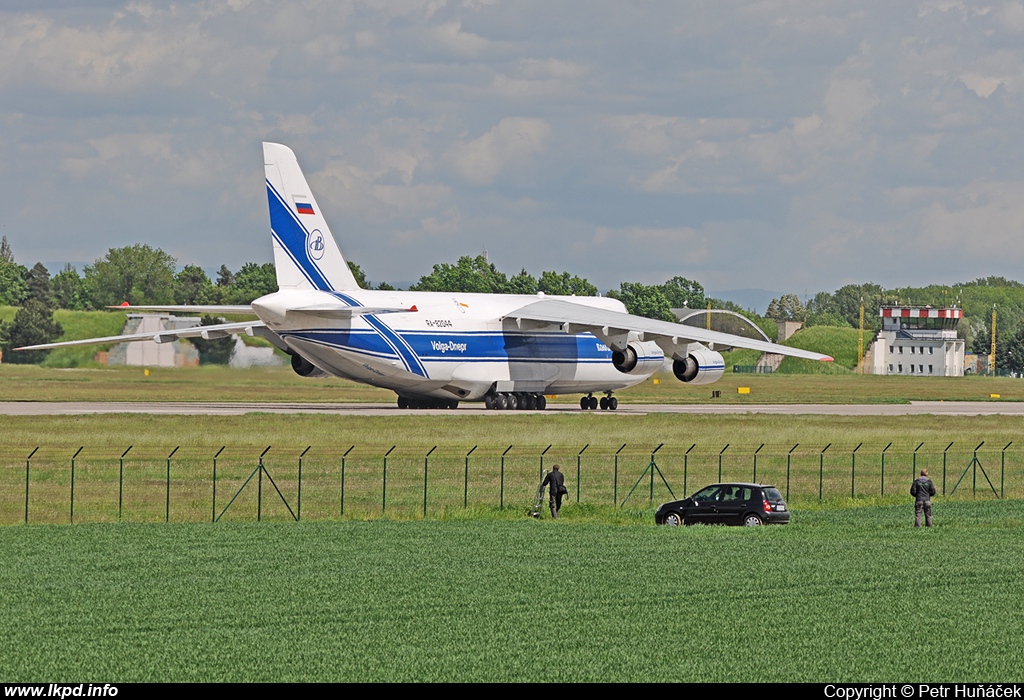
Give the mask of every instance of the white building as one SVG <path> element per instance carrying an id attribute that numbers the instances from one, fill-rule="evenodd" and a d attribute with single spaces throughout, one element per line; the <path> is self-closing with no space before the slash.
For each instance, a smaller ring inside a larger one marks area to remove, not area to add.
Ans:
<path id="1" fill-rule="evenodd" d="M 954 308 L 883 306 L 878 313 L 884 324 L 872 344 L 873 372 L 877 374 L 919 376 L 963 376 L 965 364 L 965 341 L 957 337 L 957 325 L 962 316 L 962 309 Z"/>

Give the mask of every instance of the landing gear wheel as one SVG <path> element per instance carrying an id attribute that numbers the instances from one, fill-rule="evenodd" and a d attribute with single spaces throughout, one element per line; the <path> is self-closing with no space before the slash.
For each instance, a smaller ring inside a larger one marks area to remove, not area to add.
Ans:
<path id="1" fill-rule="evenodd" d="M 508 398 L 506 394 L 497 394 L 494 399 L 494 405 L 497 410 L 505 410 L 509 407 L 508 402 Z"/>
<path id="2" fill-rule="evenodd" d="M 743 522 L 744 526 L 753 527 L 762 525 L 762 519 L 757 515 L 753 513 L 746 515 Z"/>
<path id="3" fill-rule="evenodd" d="M 597 397 L 590 396 L 589 399 L 589 410 L 597 410 L 598 406 L 598 401 Z"/>
<path id="4" fill-rule="evenodd" d="M 518 396 L 514 393 L 507 393 L 506 396 L 506 405 L 509 410 L 517 410 L 519 407 Z"/>
<path id="5" fill-rule="evenodd" d="M 613 397 L 609 397 L 608 402 L 608 408 L 611 410 L 617 410 L 618 403 L 617 398 Z"/>
<path id="6" fill-rule="evenodd" d="M 491 410 L 496 409 L 495 401 L 495 397 L 489 394 L 484 397 L 484 404 L 486 409 Z"/>
<path id="7" fill-rule="evenodd" d="M 402 396 L 398 396 L 397 401 L 397 405 L 399 409 L 407 409 L 410 407 L 407 399 Z"/>
<path id="8" fill-rule="evenodd" d="M 589 399 L 588 397 L 582 397 L 580 400 L 580 406 L 581 410 L 587 410 L 590 408 Z"/>
<path id="9" fill-rule="evenodd" d="M 609 401 L 607 397 L 601 397 L 599 403 L 601 410 L 609 410 Z"/>
<path id="10" fill-rule="evenodd" d="M 546 410 L 546 398 L 543 394 L 539 394 L 537 402 L 537 410 Z"/>
<path id="11" fill-rule="evenodd" d="M 670 512 L 664 517 L 663 524 L 667 526 L 679 526 L 683 524 L 683 520 L 679 513 L 675 512 Z"/>

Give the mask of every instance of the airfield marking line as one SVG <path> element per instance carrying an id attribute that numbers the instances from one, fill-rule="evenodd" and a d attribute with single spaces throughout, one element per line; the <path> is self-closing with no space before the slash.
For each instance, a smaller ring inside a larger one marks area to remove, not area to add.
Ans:
<path id="1" fill-rule="evenodd" d="M 439 409 L 404 411 L 391 404 L 371 403 L 342 403 L 322 404 L 300 403 L 126 402 L 0 402 L 0 415 L 75 415 L 120 413 L 182 415 L 242 415 L 254 412 L 285 414 L 433 415 L 472 412 L 477 415 L 501 416 L 515 414 L 546 413 L 563 413 L 636 416 L 657 413 L 722 415 L 757 414 L 871 416 L 928 415 L 971 416 L 992 415 L 1024 415 L 1024 402 L 968 402 L 920 401 L 907 404 L 652 404 L 620 404 L 618 411 L 581 411 L 575 404 L 549 405 L 546 411 L 487 411 L 482 404 L 465 404 L 455 411 Z"/>

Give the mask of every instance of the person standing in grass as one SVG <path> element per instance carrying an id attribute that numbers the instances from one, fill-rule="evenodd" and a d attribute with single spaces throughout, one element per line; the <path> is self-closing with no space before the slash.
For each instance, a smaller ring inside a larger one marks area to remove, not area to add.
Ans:
<path id="1" fill-rule="evenodd" d="M 926 526 L 930 528 L 933 524 L 931 497 L 936 494 L 935 486 L 928 476 L 927 469 L 922 469 L 919 478 L 914 481 L 911 487 L 910 494 L 915 497 L 915 528 L 921 527 L 922 513 L 924 514 Z"/>
<path id="2" fill-rule="evenodd" d="M 549 505 L 551 513 L 553 519 L 557 519 L 560 509 L 562 498 L 567 492 L 564 482 L 564 475 L 561 473 L 559 465 L 555 464 L 552 469 L 544 478 L 541 485 L 541 490 L 547 484 L 549 488 Z"/>

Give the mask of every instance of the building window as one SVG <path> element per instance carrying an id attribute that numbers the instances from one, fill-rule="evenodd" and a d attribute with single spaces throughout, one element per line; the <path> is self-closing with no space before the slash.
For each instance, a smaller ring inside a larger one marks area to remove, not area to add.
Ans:
<path id="1" fill-rule="evenodd" d="M 934 347 L 929 347 L 929 354 L 934 354 Z"/>
<path id="2" fill-rule="evenodd" d="M 889 351 L 891 355 L 894 351 L 894 346 L 889 346 Z"/>
<path id="3" fill-rule="evenodd" d="M 910 352 L 911 354 L 915 354 L 915 346 L 911 346 L 910 348 Z"/>
<path id="4" fill-rule="evenodd" d="M 888 367 L 890 375 L 893 371 L 893 364 L 889 364 Z"/>
<path id="5" fill-rule="evenodd" d="M 898 350 L 899 354 L 903 354 L 903 346 L 898 346 Z"/>
<path id="6" fill-rule="evenodd" d="M 910 373 L 914 373 L 914 365 L 912 364 L 910 365 L 909 366 L 909 371 Z"/>
<path id="7" fill-rule="evenodd" d="M 923 365 L 919 365 L 919 373 L 923 373 Z"/>
<path id="8" fill-rule="evenodd" d="M 929 374 L 933 374 L 933 365 L 930 364 L 929 367 Z"/>
<path id="9" fill-rule="evenodd" d="M 898 366 L 898 371 L 899 373 L 903 373 L 903 366 L 904 365 L 900 364 Z"/>

